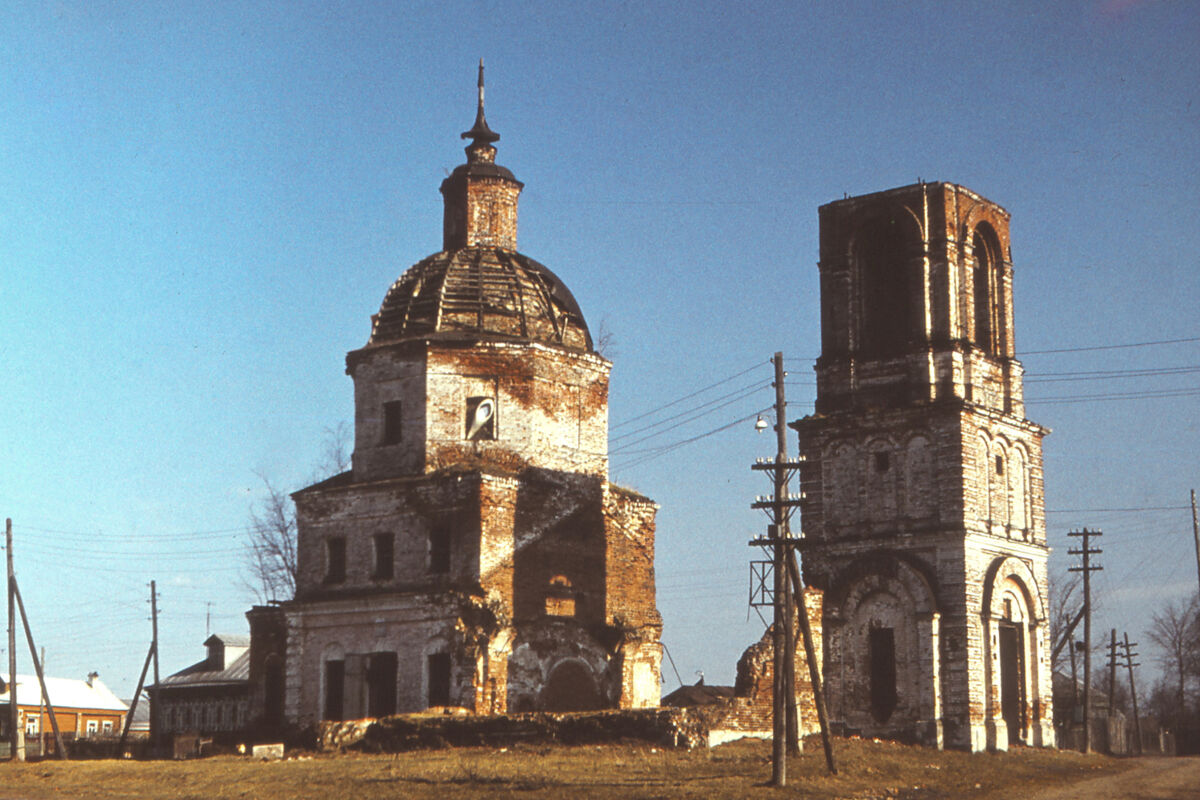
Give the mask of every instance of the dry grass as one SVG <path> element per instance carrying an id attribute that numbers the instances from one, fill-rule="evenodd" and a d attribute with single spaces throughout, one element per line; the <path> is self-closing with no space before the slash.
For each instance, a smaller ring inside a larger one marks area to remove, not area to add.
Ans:
<path id="1" fill-rule="evenodd" d="M 742 741 L 711 750 L 677 751 L 630 744 L 593 747 L 519 747 L 503 750 L 465 749 L 414 752 L 395 755 L 323 755 L 266 763 L 230 756 L 184 762 L 53 761 L 27 764 L 0 764 L 0 796 L 8 800 L 40 800 L 44 798 L 147 798 L 213 800 L 267 798 L 311 798 L 315 800 L 394 798 L 549 798 L 572 797 L 629 798 L 747 798 L 792 796 L 810 798 L 971 798 L 975 799 L 1023 797 L 1038 787 L 1059 786 L 1125 769 L 1133 762 L 1067 753 L 1021 749 L 1001 755 L 943 752 L 889 743 L 852 740 L 837 742 L 840 775 L 826 776 L 819 741 L 806 742 L 806 756 L 789 760 L 789 788 L 781 792 L 764 785 L 770 776 L 769 743 Z"/>

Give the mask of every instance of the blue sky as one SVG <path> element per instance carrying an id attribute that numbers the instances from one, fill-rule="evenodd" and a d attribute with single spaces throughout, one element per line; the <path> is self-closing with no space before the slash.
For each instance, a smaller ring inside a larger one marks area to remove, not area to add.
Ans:
<path id="1" fill-rule="evenodd" d="M 737 656 L 763 629 L 746 607 L 748 540 L 766 520 L 748 504 L 769 487 L 747 467 L 774 447 L 747 422 L 652 458 L 638 451 L 704 434 L 771 404 L 769 355 L 786 352 L 791 417 L 811 411 L 817 338 L 817 206 L 828 201 L 924 180 L 957 181 L 1006 207 L 1012 215 L 1017 345 L 1029 374 L 1029 417 L 1055 431 L 1046 441 L 1047 508 L 1054 566 L 1066 566 L 1067 530 L 1085 525 L 1103 528 L 1098 630 L 1115 627 L 1141 642 L 1151 609 L 1197 590 L 1186 491 L 1200 482 L 1199 372 L 1090 377 L 1058 373 L 1200 367 L 1200 235 L 1194 222 L 1200 192 L 1200 6 L 1170 2 L 980 3 L 507 3 L 456 3 L 9 3 L 0 16 L 0 395 L 0 515 L 14 518 L 16 566 L 35 634 L 55 675 L 80 676 L 93 669 L 122 694 L 131 694 L 149 639 L 148 581 L 159 581 L 164 674 L 199 660 L 209 604 L 213 630 L 241 632 L 252 595 L 241 586 L 242 533 L 261 470 L 289 490 L 302 486 L 319 460 L 323 430 L 353 417 L 344 353 L 361 346 L 389 283 L 441 244 L 440 180 L 464 158 L 458 136 L 473 120 L 475 62 L 487 61 L 489 122 L 501 135 L 498 160 L 522 179 L 520 247 L 569 283 L 593 329 L 612 332 L 613 477 L 660 502 L 657 569 L 666 643 L 684 680 L 732 681 Z M 645 443 L 616 437 L 742 387 L 727 404 Z M 699 397 L 622 427 L 631 418 L 745 371 Z M 1075 348 L 1182 340 L 1171 344 L 1083 352 Z M 664 664 L 665 689 L 678 682 Z"/>

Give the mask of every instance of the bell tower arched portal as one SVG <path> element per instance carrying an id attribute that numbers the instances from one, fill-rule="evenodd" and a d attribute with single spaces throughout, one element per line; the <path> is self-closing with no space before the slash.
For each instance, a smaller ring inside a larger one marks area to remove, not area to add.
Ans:
<path id="1" fill-rule="evenodd" d="M 817 363 L 816 413 L 793 424 L 800 434 L 804 488 L 805 576 L 824 591 L 826 673 L 831 717 L 852 731 L 978 749 L 1005 749 L 1010 742 L 1053 745 L 1046 610 L 1046 559 L 1041 442 L 1048 431 L 1025 418 L 1020 364 L 1014 353 L 1009 215 L 1003 208 L 957 184 L 923 183 L 825 204 L 819 211 L 822 351 Z M 1006 563 L 1006 581 L 1024 587 L 1016 612 L 1007 615 L 989 605 L 996 563 Z M 928 597 L 894 589 L 906 569 L 927 577 Z"/>

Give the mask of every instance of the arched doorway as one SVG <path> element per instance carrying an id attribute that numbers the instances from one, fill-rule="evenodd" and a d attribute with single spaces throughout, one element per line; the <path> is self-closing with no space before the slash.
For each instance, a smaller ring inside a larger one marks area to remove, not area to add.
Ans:
<path id="1" fill-rule="evenodd" d="M 540 695 L 540 710 L 560 712 L 597 710 L 605 706 L 591 671 L 580 662 L 571 660 L 561 662 L 553 668 Z"/>

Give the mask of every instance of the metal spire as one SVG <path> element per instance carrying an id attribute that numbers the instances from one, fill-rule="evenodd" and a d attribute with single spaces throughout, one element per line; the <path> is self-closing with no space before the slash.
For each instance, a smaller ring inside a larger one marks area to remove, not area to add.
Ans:
<path id="1" fill-rule="evenodd" d="M 482 142 L 489 143 L 496 141 L 501 137 L 489 128 L 484 115 L 484 68 L 482 57 L 479 62 L 478 83 L 478 97 L 477 114 L 472 128 L 468 131 L 462 133 L 460 137 L 473 139 L 473 144 Z"/>

